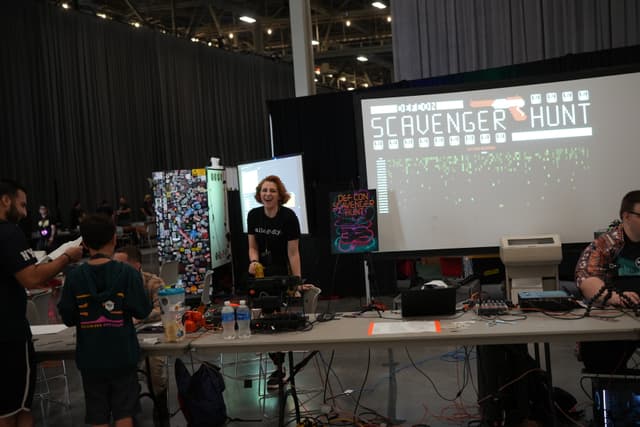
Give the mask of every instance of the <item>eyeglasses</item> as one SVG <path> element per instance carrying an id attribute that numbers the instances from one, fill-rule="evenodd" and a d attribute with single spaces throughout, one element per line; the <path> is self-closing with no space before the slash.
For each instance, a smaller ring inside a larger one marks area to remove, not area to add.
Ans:
<path id="1" fill-rule="evenodd" d="M 640 216 L 640 213 L 638 212 L 632 211 L 628 211 L 628 213 L 638 216 Z"/>

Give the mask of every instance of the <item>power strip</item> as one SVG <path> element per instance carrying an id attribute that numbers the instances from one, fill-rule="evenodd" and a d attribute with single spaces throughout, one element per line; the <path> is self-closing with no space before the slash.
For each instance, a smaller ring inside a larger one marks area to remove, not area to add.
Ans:
<path id="1" fill-rule="evenodd" d="M 505 314 L 510 310 L 509 306 L 505 300 L 486 300 L 479 303 L 475 306 L 475 310 L 478 315 L 483 316 L 488 316 Z"/>

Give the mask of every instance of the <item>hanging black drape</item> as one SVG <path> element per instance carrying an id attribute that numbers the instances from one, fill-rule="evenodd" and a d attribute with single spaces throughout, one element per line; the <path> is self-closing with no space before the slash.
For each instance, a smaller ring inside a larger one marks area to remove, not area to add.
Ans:
<path id="1" fill-rule="evenodd" d="M 333 256 L 330 252 L 329 215 L 329 192 L 359 188 L 362 182 L 358 165 L 361 140 L 357 140 L 356 128 L 362 125 L 356 109 L 358 91 L 274 101 L 268 103 L 272 118 L 275 155 L 298 153 L 303 153 L 304 168 L 311 235 L 301 240 L 302 274 L 321 287 L 324 294 L 333 293 L 341 295 L 362 295 L 364 287 L 363 258 L 356 255 Z M 426 86 L 431 87 L 468 84 L 470 89 L 479 82 L 514 79 L 577 72 L 589 69 L 626 67 L 638 63 L 640 56 L 640 46 L 628 47 L 566 56 L 549 60 L 420 80 L 405 81 L 384 87 L 370 88 L 366 92 L 379 91 L 381 97 L 391 95 L 386 90 Z M 395 286 L 395 271 L 393 263 L 384 255 L 374 257 L 376 287 L 372 289 L 373 296 L 379 295 Z M 574 260 L 561 269 L 571 275 L 575 266 L 576 253 L 575 248 L 567 247 L 563 258 Z M 304 253 L 309 247 L 313 249 L 312 255 Z"/>
<path id="2" fill-rule="evenodd" d="M 408 80 L 432 77 L 538 61 L 579 53 L 598 51 L 640 44 L 640 0 L 400 0 L 391 2 L 395 80 Z"/>
<path id="3" fill-rule="evenodd" d="M 155 170 L 206 167 L 211 156 L 220 157 L 224 165 L 269 157 L 270 150 L 266 100 L 293 97 L 293 73 L 290 65 L 251 55 L 235 54 L 157 32 L 70 11 L 43 2 L 25 1 L 4 5 L 0 21 L 0 139 L 3 149 L 0 165 L 0 176 L 16 179 L 27 186 L 31 211 L 39 203 L 47 204 L 65 220 L 73 200 L 79 199 L 89 211 L 103 198 L 115 204 L 117 195 L 124 194 L 135 209 L 149 189 L 147 180 Z"/>

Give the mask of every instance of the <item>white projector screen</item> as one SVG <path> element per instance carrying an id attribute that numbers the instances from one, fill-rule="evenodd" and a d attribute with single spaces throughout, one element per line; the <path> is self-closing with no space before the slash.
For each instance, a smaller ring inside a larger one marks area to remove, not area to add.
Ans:
<path id="1" fill-rule="evenodd" d="M 309 234 L 303 173 L 302 156 L 298 155 L 284 157 L 280 157 L 268 160 L 238 165 L 239 186 L 243 227 L 243 231 L 247 233 L 247 215 L 250 210 L 261 205 L 254 198 L 257 186 L 262 179 L 270 175 L 279 176 L 292 198 L 284 205 L 295 212 L 299 221 L 302 234 Z"/>
<path id="2" fill-rule="evenodd" d="M 504 235 L 559 234 L 563 244 L 592 241 L 594 231 L 604 228 L 617 216 L 621 199 L 628 191 L 640 189 L 640 137 L 637 130 L 640 125 L 640 72 L 535 84 L 445 93 L 360 99 L 367 187 L 378 190 L 379 251 L 386 252 L 491 247 L 497 246 Z"/>

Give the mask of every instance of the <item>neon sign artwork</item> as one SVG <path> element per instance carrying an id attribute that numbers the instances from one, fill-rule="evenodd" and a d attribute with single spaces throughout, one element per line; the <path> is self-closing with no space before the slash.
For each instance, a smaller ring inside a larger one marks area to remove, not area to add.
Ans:
<path id="1" fill-rule="evenodd" d="M 331 207 L 331 219 L 332 253 L 336 254 L 343 253 L 358 253 L 378 251 L 377 213 L 376 190 L 363 189 L 346 192 L 334 192 L 330 193 Z"/>

